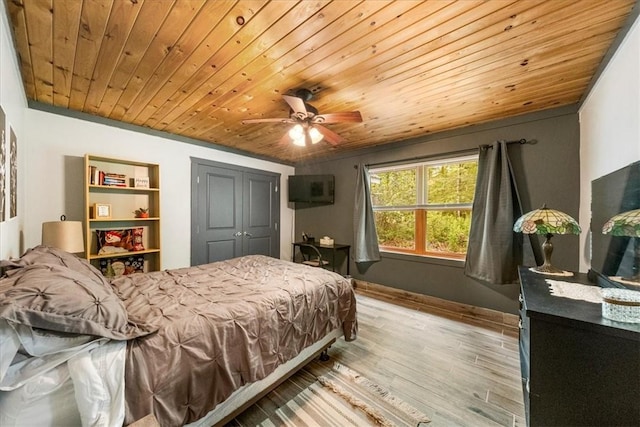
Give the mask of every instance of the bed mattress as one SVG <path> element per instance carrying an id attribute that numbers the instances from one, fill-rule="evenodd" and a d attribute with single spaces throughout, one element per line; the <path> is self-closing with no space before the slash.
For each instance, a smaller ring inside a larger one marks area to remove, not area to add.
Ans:
<path id="1" fill-rule="evenodd" d="M 332 272 L 259 255 L 255 255 L 188 268 L 128 276 L 111 282 L 115 292 L 124 302 L 130 321 L 158 327 L 158 332 L 128 341 L 125 369 L 125 393 L 126 409 L 125 424 L 153 413 L 162 425 L 183 425 L 201 418 L 243 385 L 263 379 L 302 350 L 337 328 L 342 327 L 345 340 L 355 339 L 357 329 L 355 296 L 349 281 Z"/>

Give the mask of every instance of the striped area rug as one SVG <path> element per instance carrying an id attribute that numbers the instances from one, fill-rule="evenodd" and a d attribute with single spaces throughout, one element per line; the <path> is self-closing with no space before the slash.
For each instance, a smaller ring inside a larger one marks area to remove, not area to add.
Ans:
<path id="1" fill-rule="evenodd" d="M 316 426 L 320 427 L 333 426 L 420 426 L 430 421 L 427 416 L 405 402 L 389 393 L 385 388 L 369 380 L 350 368 L 335 362 L 327 362 L 333 366 L 329 370 L 322 362 L 312 362 L 299 373 L 292 381 L 305 384 L 291 399 L 279 405 L 270 418 L 262 421 L 260 425 L 266 427 L 295 426 Z"/>

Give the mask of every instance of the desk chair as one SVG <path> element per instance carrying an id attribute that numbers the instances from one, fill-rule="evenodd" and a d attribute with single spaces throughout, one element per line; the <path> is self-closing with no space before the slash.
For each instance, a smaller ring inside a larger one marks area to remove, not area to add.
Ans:
<path id="1" fill-rule="evenodd" d="M 302 255 L 302 263 L 308 265 L 316 267 L 323 267 L 329 264 L 329 262 L 323 259 L 321 254 L 319 250 L 315 246 L 308 244 L 299 244 L 299 248 Z"/>

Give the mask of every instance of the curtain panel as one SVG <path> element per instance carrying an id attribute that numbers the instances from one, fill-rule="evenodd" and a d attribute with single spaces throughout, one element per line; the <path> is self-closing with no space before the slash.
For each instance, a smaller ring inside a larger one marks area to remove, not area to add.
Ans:
<path id="1" fill-rule="evenodd" d="M 372 204 L 370 194 L 370 184 L 368 168 L 364 164 L 360 164 L 357 169 L 357 174 L 355 194 L 354 221 L 354 261 L 357 263 L 369 263 L 379 261 L 380 257 L 377 234 Z"/>
<path id="2" fill-rule="evenodd" d="M 511 164 L 508 155 L 506 141 L 498 141 L 489 146 L 482 146 L 479 153 L 477 177 L 468 247 L 464 271 L 467 276 L 494 284 L 508 284 L 517 282 L 517 268 L 523 261 L 523 239 L 521 234 L 513 231 L 514 222 L 523 213 Z"/>

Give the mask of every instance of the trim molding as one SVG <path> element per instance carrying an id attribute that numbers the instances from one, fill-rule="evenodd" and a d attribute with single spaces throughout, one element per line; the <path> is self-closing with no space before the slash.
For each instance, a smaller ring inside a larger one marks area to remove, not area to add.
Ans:
<path id="1" fill-rule="evenodd" d="M 411 292 L 361 280 L 353 279 L 353 286 L 357 293 L 374 298 L 385 300 L 392 303 L 420 311 L 434 314 L 469 322 L 496 330 L 502 330 L 502 332 L 511 336 L 519 332 L 519 317 L 513 314 L 451 301 L 431 296 Z"/>

